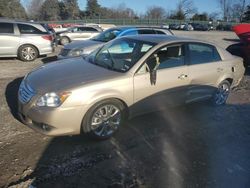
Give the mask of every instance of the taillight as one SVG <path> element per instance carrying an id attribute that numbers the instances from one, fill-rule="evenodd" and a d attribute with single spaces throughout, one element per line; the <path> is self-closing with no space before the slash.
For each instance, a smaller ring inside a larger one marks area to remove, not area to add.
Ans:
<path id="1" fill-rule="evenodd" d="M 46 40 L 52 41 L 53 39 L 54 38 L 50 35 L 43 35 L 42 38 Z"/>

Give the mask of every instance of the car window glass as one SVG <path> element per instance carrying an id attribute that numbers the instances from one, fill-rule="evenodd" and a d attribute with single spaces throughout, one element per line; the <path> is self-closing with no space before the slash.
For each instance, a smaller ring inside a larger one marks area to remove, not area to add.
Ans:
<path id="1" fill-rule="evenodd" d="M 117 37 L 121 32 L 121 30 L 117 29 L 109 29 L 92 38 L 91 40 L 103 42 L 107 42 Z"/>
<path id="2" fill-rule="evenodd" d="M 137 31 L 139 32 L 137 33 L 142 34 L 155 34 L 155 31 L 151 29 L 142 29 Z"/>
<path id="3" fill-rule="evenodd" d="M 147 44 L 143 44 L 141 50 L 141 52 L 147 52 L 152 46 Z"/>
<path id="4" fill-rule="evenodd" d="M 221 59 L 216 48 L 210 45 L 202 44 L 188 44 L 188 48 L 190 57 L 190 64 L 193 65 L 198 64 L 209 63 L 214 62 L 222 60 Z"/>
<path id="5" fill-rule="evenodd" d="M 0 23 L 0 33 L 2 33 L 13 34 L 14 32 L 14 28 L 12 23 Z"/>
<path id="6" fill-rule="evenodd" d="M 155 30 L 156 34 L 166 34 L 164 32 L 159 30 Z"/>
<path id="7" fill-rule="evenodd" d="M 43 34 L 43 32 L 36 28 L 30 25 L 22 24 L 18 24 L 18 28 L 19 28 L 21 34 Z"/>
<path id="8" fill-rule="evenodd" d="M 144 45 L 144 49 L 145 51 L 145 46 L 151 46 L 147 48 L 149 50 L 153 47 L 154 43 L 145 42 L 129 39 L 125 39 L 121 38 L 120 40 L 117 40 L 110 44 L 105 46 L 96 54 L 95 59 L 95 64 L 115 70 L 122 72 L 125 72 L 129 70 L 147 51 L 143 52 L 142 48 Z"/>
<path id="9" fill-rule="evenodd" d="M 138 31 L 136 30 L 133 30 L 125 32 L 121 35 L 124 36 L 137 35 L 138 33 Z"/>
<path id="10" fill-rule="evenodd" d="M 84 27 L 85 31 L 89 31 L 94 32 L 99 31 L 97 29 L 90 27 L 85 27 L 85 29 Z"/>
<path id="11" fill-rule="evenodd" d="M 133 50 L 135 46 L 135 43 L 129 42 L 131 43 L 128 43 L 124 41 L 125 42 L 122 42 L 116 45 L 113 45 L 109 50 L 109 52 L 114 54 L 118 53 L 122 54 L 121 53 L 125 54 L 123 53 L 132 53 Z"/>
<path id="12" fill-rule="evenodd" d="M 158 69 L 172 68 L 175 67 L 181 66 L 185 64 L 184 57 L 184 46 L 182 45 L 174 45 L 176 46 L 172 46 L 164 47 L 158 50 L 154 55 L 156 55 L 159 61 L 159 65 Z"/>

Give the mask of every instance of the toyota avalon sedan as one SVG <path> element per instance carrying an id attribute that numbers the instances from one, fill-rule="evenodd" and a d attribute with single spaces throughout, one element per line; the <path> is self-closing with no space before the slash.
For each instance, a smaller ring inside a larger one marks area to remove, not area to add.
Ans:
<path id="1" fill-rule="evenodd" d="M 241 58 L 232 55 L 223 49 L 215 45 L 200 41 L 172 36 L 154 35 L 142 35 L 119 38 L 111 41 L 84 58 L 80 57 L 67 59 L 42 66 L 26 75 L 20 86 L 18 95 L 19 107 L 18 111 L 22 121 L 31 128 L 47 135 L 69 135 L 86 133 L 98 139 L 105 139 L 111 137 L 126 120 L 126 118 L 175 105 L 184 104 L 209 99 L 214 105 L 221 105 L 225 104 L 231 88 L 237 86 L 242 78 L 245 70 Z"/>

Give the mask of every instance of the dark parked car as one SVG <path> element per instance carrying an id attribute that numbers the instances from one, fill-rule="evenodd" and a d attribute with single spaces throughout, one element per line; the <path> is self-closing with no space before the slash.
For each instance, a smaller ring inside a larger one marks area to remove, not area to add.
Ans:
<path id="1" fill-rule="evenodd" d="M 210 27 L 209 26 L 205 24 L 196 23 L 192 23 L 189 25 L 192 25 L 193 29 L 197 31 L 209 31 L 210 29 Z"/>

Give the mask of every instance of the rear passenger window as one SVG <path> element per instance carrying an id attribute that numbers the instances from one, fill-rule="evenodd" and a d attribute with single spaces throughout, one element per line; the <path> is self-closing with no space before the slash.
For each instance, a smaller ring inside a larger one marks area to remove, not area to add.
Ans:
<path id="1" fill-rule="evenodd" d="M 14 32 L 14 28 L 12 23 L 0 23 L 0 33 L 11 34 L 15 33 Z"/>
<path id="2" fill-rule="evenodd" d="M 164 32 L 159 30 L 155 30 L 156 34 L 164 34 L 165 36 L 165 33 Z"/>
<path id="3" fill-rule="evenodd" d="M 190 64 L 193 65 L 198 64 L 209 63 L 219 61 L 221 61 L 221 58 L 217 50 L 214 46 L 203 44 L 188 44 L 188 47 L 190 59 Z"/>
<path id="4" fill-rule="evenodd" d="M 151 29 L 152 30 L 146 29 L 142 29 L 144 30 L 138 30 L 138 33 L 141 34 L 155 34 L 155 31 Z"/>
<path id="5" fill-rule="evenodd" d="M 82 28 L 82 31 L 86 31 L 97 32 L 98 30 L 94 28 L 90 27 L 89 27 Z"/>
<path id="6" fill-rule="evenodd" d="M 121 35 L 123 36 L 127 36 L 136 35 L 138 34 L 138 31 L 136 30 L 132 30 L 130 31 L 125 32 Z"/>
<path id="7" fill-rule="evenodd" d="M 19 28 L 21 34 L 43 34 L 45 33 L 41 31 L 35 27 L 30 25 L 24 24 L 18 24 L 18 28 Z"/>

